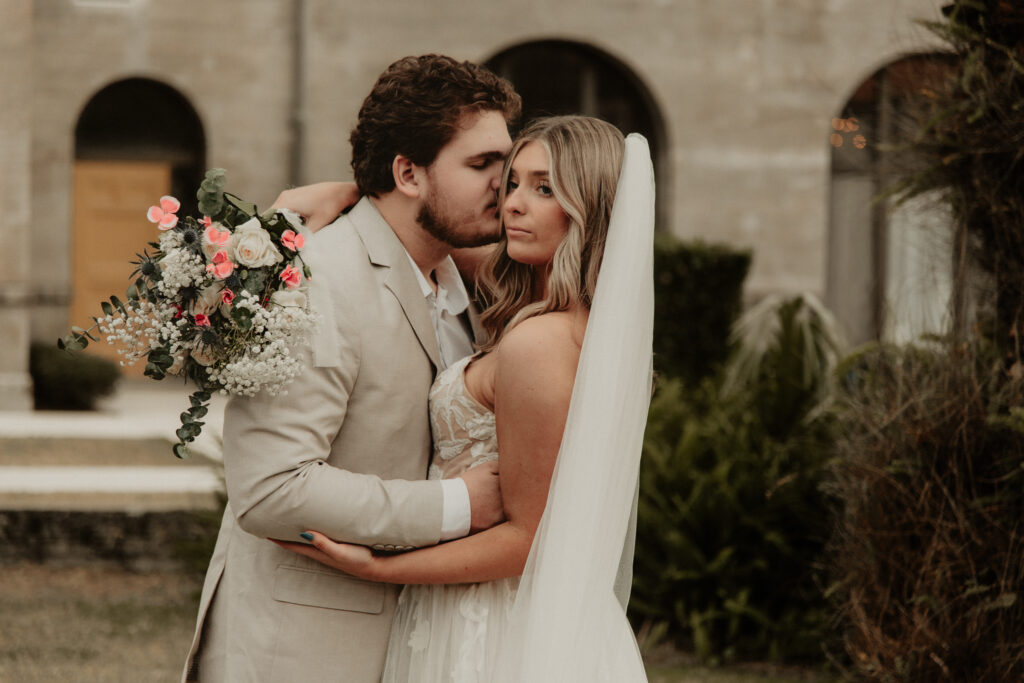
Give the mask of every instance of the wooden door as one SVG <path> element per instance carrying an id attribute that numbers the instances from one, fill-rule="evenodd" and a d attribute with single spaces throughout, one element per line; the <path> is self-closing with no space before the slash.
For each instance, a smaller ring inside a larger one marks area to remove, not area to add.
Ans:
<path id="1" fill-rule="evenodd" d="M 118 161 L 77 161 L 74 166 L 73 189 L 72 294 L 69 317 L 71 324 L 86 328 L 92 324 L 91 317 L 103 315 L 99 304 L 113 294 L 122 299 L 130 282 L 129 276 L 134 269 L 131 263 L 149 242 L 158 240 L 158 228 L 146 219 L 147 208 L 158 203 L 161 196 L 169 193 L 171 185 L 171 164 L 162 162 Z M 90 343 L 87 352 L 119 362 L 120 358 L 114 347 L 102 341 Z M 144 362 L 137 362 L 134 366 L 121 368 L 127 377 L 142 377 Z"/>

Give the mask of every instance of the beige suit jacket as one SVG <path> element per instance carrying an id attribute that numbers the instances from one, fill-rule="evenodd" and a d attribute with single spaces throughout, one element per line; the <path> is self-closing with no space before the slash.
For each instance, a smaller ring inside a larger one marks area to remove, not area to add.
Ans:
<path id="1" fill-rule="evenodd" d="M 335 681 L 377 683 L 382 668 L 398 587 L 358 580 L 276 546 L 266 538 L 298 540 L 300 531 L 314 528 L 334 538 L 389 549 L 437 544 L 441 533 L 442 497 L 440 482 L 425 479 L 431 452 L 427 397 L 438 363 L 437 343 L 428 308 L 400 241 L 370 201 L 364 198 L 347 214 L 311 237 L 303 253 L 313 271 L 313 306 L 324 315 L 326 338 L 306 353 L 307 370 L 290 385 L 286 396 L 232 399 L 226 409 L 224 427 L 224 463 L 229 501 L 202 593 L 197 625 L 184 676 L 204 681 Z"/>

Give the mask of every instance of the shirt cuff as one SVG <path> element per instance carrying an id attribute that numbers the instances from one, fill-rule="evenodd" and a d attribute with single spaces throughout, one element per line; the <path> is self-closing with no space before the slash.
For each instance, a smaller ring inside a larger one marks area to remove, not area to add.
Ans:
<path id="1" fill-rule="evenodd" d="M 463 537 L 469 534 L 471 523 L 471 511 L 470 500 L 467 486 L 461 477 L 441 480 L 443 499 L 441 541 L 445 541 Z"/>

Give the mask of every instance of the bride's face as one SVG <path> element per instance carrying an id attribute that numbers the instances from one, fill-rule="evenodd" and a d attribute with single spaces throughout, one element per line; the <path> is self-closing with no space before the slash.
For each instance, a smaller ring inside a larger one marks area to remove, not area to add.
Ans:
<path id="1" fill-rule="evenodd" d="M 550 165 L 547 151 L 540 143 L 530 142 L 522 147 L 512 162 L 508 186 L 502 210 L 509 257 L 515 261 L 534 266 L 546 265 L 550 263 L 556 250 L 568 231 L 569 219 L 556 199 L 551 187 L 549 172 Z"/>

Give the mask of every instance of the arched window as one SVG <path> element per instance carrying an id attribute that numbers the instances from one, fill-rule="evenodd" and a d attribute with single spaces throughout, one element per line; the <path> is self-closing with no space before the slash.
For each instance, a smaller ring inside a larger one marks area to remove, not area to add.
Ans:
<path id="1" fill-rule="evenodd" d="M 195 192 L 204 174 L 206 141 L 202 125 L 193 107 L 183 95 L 170 86 L 151 79 L 131 78 L 112 83 L 95 94 L 84 107 L 75 129 L 75 161 L 93 160 L 114 161 L 150 161 L 167 163 L 171 171 L 171 186 L 167 189 L 183 202 L 182 215 L 194 214 L 196 209 Z"/>
<path id="2" fill-rule="evenodd" d="M 615 125 L 624 133 L 637 132 L 643 134 L 649 141 L 659 188 L 667 188 L 667 179 L 662 163 L 665 135 L 662 119 L 651 94 L 638 77 L 625 65 L 606 53 L 589 45 L 561 40 L 543 40 L 519 44 L 504 50 L 487 61 L 486 65 L 496 73 L 511 81 L 523 99 L 523 122 L 542 116 L 570 114 L 583 114 L 603 119 Z M 658 196 L 658 226 L 665 225 L 663 210 L 662 192 Z"/>
<path id="3" fill-rule="evenodd" d="M 198 116 L 188 100 L 172 87 L 150 79 L 132 78 L 112 83 L 95 94 L 82 109 L 75 130 L 75 161 L 73 169 L 72 279 L 69 323 L 89 328 L 91 317 L 101 314 L 99 305 L 108 295 L 124 295 L 133 268 L 131 261 L 157 238 L 157 230 L 145 219 L 146 209 L 166 193 L 176 197 L 183 203 L 179 215 L 197 215 L 196 191 L 204 173 L 206 139 Z M 90 346 L 90 351 L 117 360 L 115 350 L 103 343 Z M 129 374 L 141 374 L 142 367 L 135 367 Z"/>
<path id="4" fill-rule="evenodd" d="M 885 198 L 898 181 L 921 164 L 912 154 L 899 151 L 900 144 L 906 142 L 921 123 L 915 103 L 944 85 L 949 63 L 946 55 L 921 55 L 902 58 L 875 72 L 855 90 L 840 113 L 833 119 L 829 139 L 832 149 L 828 268 L 826 299 L 853 344 L 877 338 L 906 342 L 928 333 L 941 333 L 949 329 L 952 288 L 952 252 L 953 226 L 948 207 L 935 195 L 923 195 L 896 207 Z"/>

